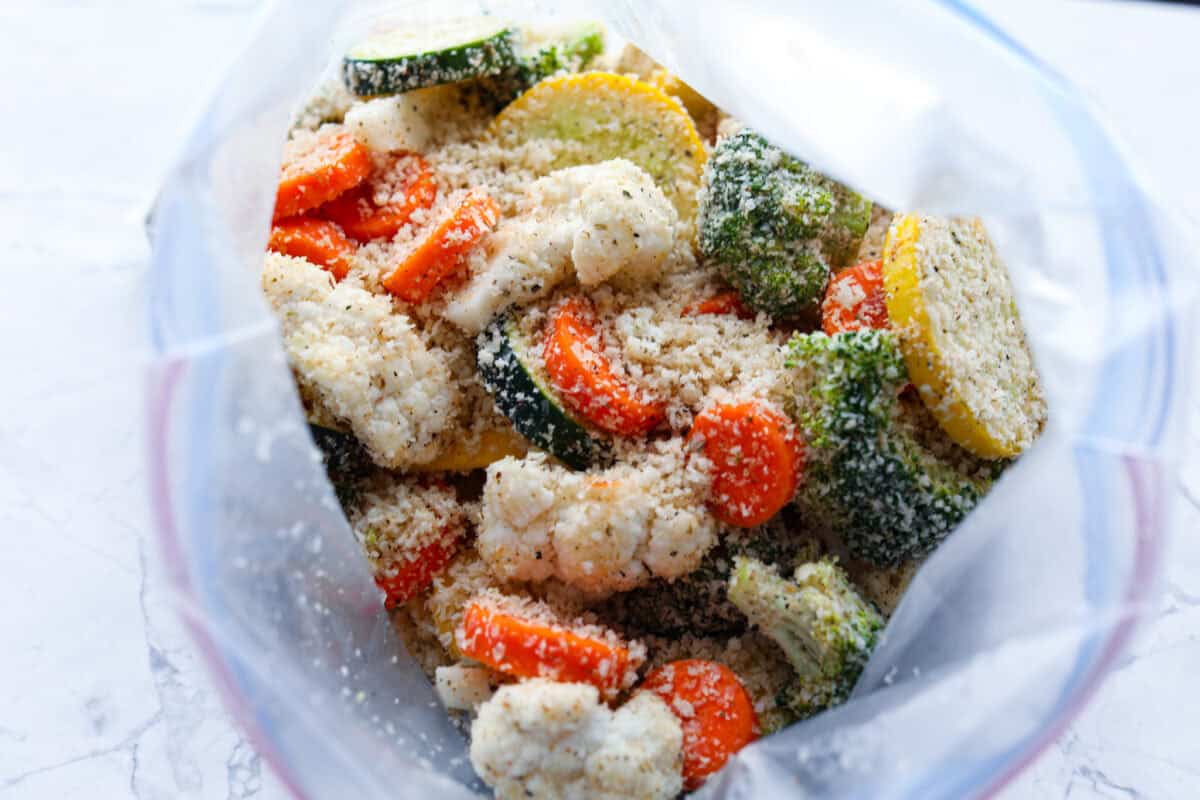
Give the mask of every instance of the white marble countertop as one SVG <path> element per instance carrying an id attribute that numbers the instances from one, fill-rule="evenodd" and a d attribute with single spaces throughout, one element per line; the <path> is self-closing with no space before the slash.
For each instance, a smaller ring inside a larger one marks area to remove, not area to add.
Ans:
<path id="1" fill-rule="evenodd" d="M 0 569 L 0 637 L 0 798 L 278 798 L 286 793 L 226 718 L 166 601 L 143 503 L 143 447 L 138 426 L 147 356 L 142 309 L 147 252 L 140 224 L 150 199 L 200 100 L 244 38 L 260 4 L 254 0 L 129 0 L 113 3 L 31 2 L 0 5 L 0 80 L 8 108 L 26 110 L 0 131 L 0 236 L 6 273 L 0 359 L 10 378 L 0 397 L 0 524 L 6 543 Z M 1200 541 L 1181 535 L 1173 542 L 1162 608 L 1087 710 L 1049 751 L 1004 792 L 1004 797 L 1194 798 L 1200 785 L 1200 695 L 1194 689 L 1200 657 Z M 1158 191 L 1193 221 L 1200 220 L 1199 63 L 1200 11 L 1151 5 L 1037 3 L 992 10 L 1105 106 Z"/>

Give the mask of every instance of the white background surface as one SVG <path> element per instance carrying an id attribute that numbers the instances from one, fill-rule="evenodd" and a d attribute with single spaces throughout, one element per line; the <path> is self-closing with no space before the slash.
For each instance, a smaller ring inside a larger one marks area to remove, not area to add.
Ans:
<path id="1" fill-rule="evenodd" d="M 138 434 L 146 360 L 143 296 L 147 254 L 140 223 L 158 182 L 201 99 L 247 34 L 260 5 L 254 0 L 128 0 L 110 3 L 9 2 L 0 5 L 0 82 L 7 112 L 0 136 L 0 249 L 4 273 L 0 351 L 5 376 L 0 398 L 0 529 L 5 537 L 0 569 L 0 798 L 279 798 L 283 790 L 227 721 L 170 610 L 159 578 L 143 500 L 142 443 Z M 1160 614 L 1077 723 L 1003 797 L 1188 798 L 1200 793 L 1200 552 L 1193 516 L 1174 542 Z M 1097 3 L 1056 5 L 994 7 L 994 13 L 1105 106 L 1154 187 L 1193 221 L 1200 218 L 1200 56 L 1200 12 L 1160 6 Z"/>

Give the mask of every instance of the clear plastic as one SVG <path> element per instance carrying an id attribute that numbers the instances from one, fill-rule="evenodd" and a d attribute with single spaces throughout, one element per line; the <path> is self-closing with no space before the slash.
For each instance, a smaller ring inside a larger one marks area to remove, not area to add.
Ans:
<path id="1" fill-rule="evenodd" d="M 849 703 L 746 748 L 702 793 L 716 797 L 782 796 L 801 787 L 811 796 L 954 798 L 987 795 L 1020 769 L 1069 722 L 1112 665 L 1153 596 L 1170 511 L 1187 383 L 1194 289 L 1181 230 L 1147 194 L 1112 140 L 1071 87 L 972 9 L 959 3 L 886 0 L 870 8 L 763 0 L 698 7 L 682 0 L 628 0 L 618 3 L 554 3 L 558 15 L 601 17 L 718 103 L 819 167 L 892 207 L 983 214 L 1006 259 L 1052 405 L 1047 433 L 919 572 Z M 184 617 L 230 705 L 295 794 L 310 797 L 460 797 L 478 791 L 460 734 L 447 723 L 426 680 L 392 634 L 366 567 L 319 466 L 257 278 L 269 218 L 279 149 L 291 110 L 344 44 L 383 10 L 418 20 L 486 10 L 518 19 L 548 11 L 539 2 L 342 3 L 281 0 L 265 15 L 258 34 L 208 107 L 159 196 L 150 224 L 154 248 L 150 317 L 158 354 L 148 405 L 152 492 L 158 529 Z"/>

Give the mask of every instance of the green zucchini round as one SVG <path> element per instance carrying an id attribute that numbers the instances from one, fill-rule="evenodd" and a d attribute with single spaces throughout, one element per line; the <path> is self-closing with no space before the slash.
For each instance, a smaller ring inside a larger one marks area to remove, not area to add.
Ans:
<path id="1" fill-rule="evenodd" d="M 514 45 L 515 31 L 505 23 L 487 17 L 388 30 L 370 37 L 349 50 L 343 60 L 343 78 L 348 89 L 359 97 L 399 93 L 437 85 L 497 75 L 514 67 L 517 62 Z"/>
<path id="2" fill-rule="evenodd" d="M 566 411 L 530 365 L 530 349 L 511 317 L 503 315 L 492 322 L 480 335 L 478 341 L 479 350 L 478 367 L 485 386 L 491 394 L 497 407 L 510 421 L 516 430 L 532 443 L 548 452 L 573 469 L 584 470 L 607 458 L 608 443 L 595 437 Z"/>

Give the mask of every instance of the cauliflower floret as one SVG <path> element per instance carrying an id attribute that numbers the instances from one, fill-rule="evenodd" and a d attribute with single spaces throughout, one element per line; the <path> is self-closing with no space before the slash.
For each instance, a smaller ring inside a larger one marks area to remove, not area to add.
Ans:
<path id="1" fill-rule="evenodd" d="M 401 97 L 383 97 L 356 104 L 346 113 L 345 124 L 355 138 L 374 151 L 385 152 L 409 149 L 415 151 L 422 151 L 428 146 L 431 135 L 428 125 L 422 115 L 413 111 L 413 107 Z"/>
<path id="2" fill-rule="evenodd" d="M 491 674 L 485 667 L 475 666 L 461 663 L 437 667 L 435 671 L 435 687 L 438 697 L 446 708 L 452 710 L 470 711 L 490 698 L 492 694 Z"/>
<path id="3" fill-rule="evenodd" d="M 426 348 L 408 317 L 394 312 L 390 301 L 345 282 L 336 285 L 329 273 L 306 260 L 268 253 L 261 282 L 280 323 L 286 352 L 304 392 L 334 417 L 347 423 L 378 464 L 395 469 L 425 463 L 437 457 L 450 437 L 447 429 L 456 417 L 458 400 L 443 352 Z"/>
<path id="4" fill-rule="evenodd" d="M 645 171 L 623 158 L 558 170 L 530 184 L 515 216 L 502 222 L 492 236 L 491 254 L 485 265 L 450 303 L 444 316 L 470 333 L 478 333 L 495 314 L 511 304 L 525 303 L 541 297 L 570 276 L 572 265 L 578 281 L 585 286 L 595 286 L 620 272 L 632 279 L 653 278 L 672 249 L 678 219 L 674 207 Z"/>
<path id="5" fill-rule="evenodd" d="M 663 701 L 651 693 L 640 693 L 615 712 L 600 702 L 598 691 L 590 685 L 535 679 L 500 688 L 480 709 L 471 729 L 470 759 L 476 771 L 501 800 L 509 798 L 673 798 L 682 790 L 682 731 L 679 721 Z"/>
<path id="6" fill-rule="evenodd" d="M 587 796 L 621 798 L 675 798 L 682 789 L 682 730 L 678 719 L 662 699 L 648 691 L 637 694 L 613 714 L 602 746 L 587 759 L 586 771 L 596 791 Z"/>
<path id="7" fill-rule="evenodd" d="M 673 578 L 693 571 L 716 539 L 716 523 L 704 506 L 710 479 L 701 458 L 687 458 L 681 442 L 669 442 L 658 446 L 636 465 L 622 463 L 597 475 L 575 473 L 548 461 L 544 454 L 533 453 L 520 459 L 508 457 L 489 466 L 482 503 L 482 518 L 477 541 L 478 552 L 501 580 L 540 581 L 555 577 L 596 597 L 640 586 L 655 576 Z"/>
<path id="8" fill-rule="evenodd" d="M 459 88 L 452 85 L 440 85 L 356 103 L 345 112 L 344 123 L 354 137 L 374 151 L 381 152 L 409 151 L 425 153 L 436 141 L 438 130 L 459 124 L 469 111 Z"/>

